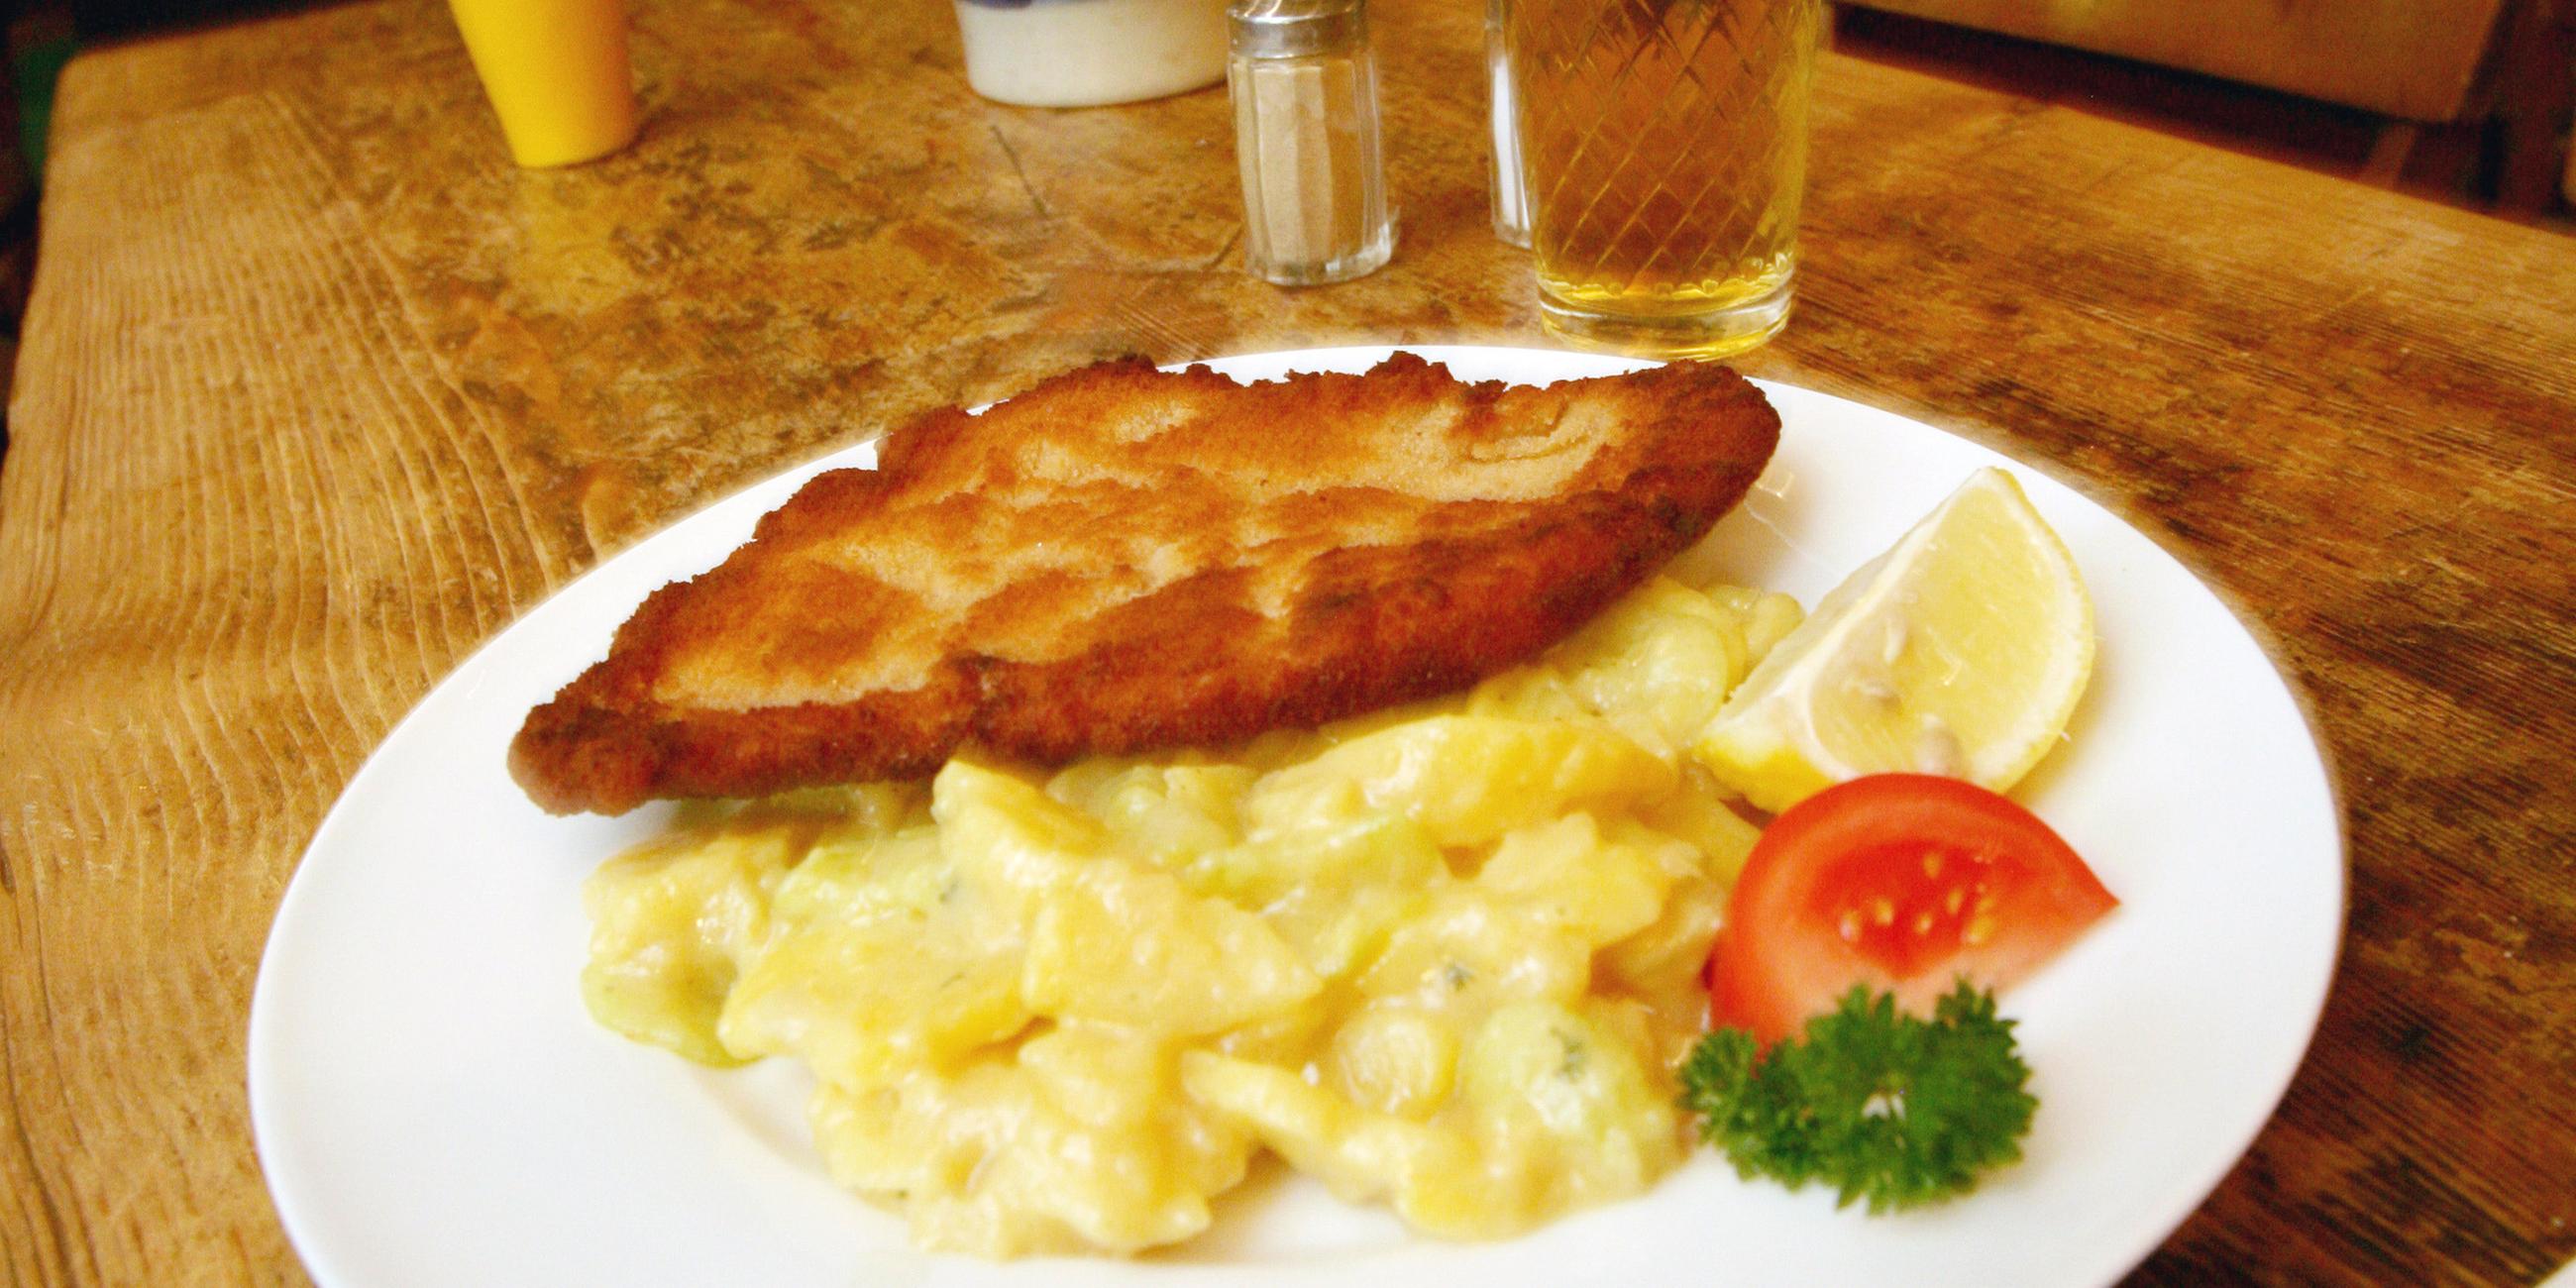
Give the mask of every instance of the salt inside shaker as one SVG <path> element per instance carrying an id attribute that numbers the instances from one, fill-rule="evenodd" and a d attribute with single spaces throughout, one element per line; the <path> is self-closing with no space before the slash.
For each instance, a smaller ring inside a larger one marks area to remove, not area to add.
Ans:
<path id="1" fill-rule="evenodd" d="M 1375 68 L 1362 0 L 1235 0 L 1231 7 L 1228 81 L 1236 115 L 1238 156 L 1244 191 L 1246 264 L 1252 274 L 1286 286 L 1347 281 L 1375 270 L 1390 258 L 1395 234 L 1386 203 Z"/>

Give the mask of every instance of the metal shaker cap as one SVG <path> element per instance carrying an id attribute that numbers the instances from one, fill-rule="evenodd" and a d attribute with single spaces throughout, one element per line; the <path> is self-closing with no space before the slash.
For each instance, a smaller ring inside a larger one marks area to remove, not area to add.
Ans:
<path id="1" fill-rule="evenodd" d="M 1366 39 L 1364 0 L 1234 0 L 1229 9 L 1232 54 L 1237 57 L 1259 59 L 1308 57 L 1355 49 Z"/>

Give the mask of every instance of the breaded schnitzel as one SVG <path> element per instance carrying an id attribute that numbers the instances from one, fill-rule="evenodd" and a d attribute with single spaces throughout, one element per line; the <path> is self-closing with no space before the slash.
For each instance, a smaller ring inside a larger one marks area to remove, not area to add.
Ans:
<path id="1" fill-rule="evenodd" d="M 753 795 L 797 786 L 926 775 L 964 745 L 1035 762 L 1227 742 L 1453 690 L 1539 653 L 1703 534 L 1749 487 L 1776 445 L 1779 419 L 1757 389 L 1726 368 L 1687 363 L 1539 388 L 1463 383 L 1416 357 L 1398 354 L 1365 375 L 1305 375 L 1244 387 L 1201 367 L 1166 374 L 1139 359 L 1106 363 L 1055 378 L 977 416 L 951 409 L 923 416 L 884 441 L 879 469 L 822 473 L 759 523 L 753 540 L 708 574 L 659 589 L 617 633 L 608 656 L 530 714 L 510 753 L 514 776 L 549 811 L 621 812 L 652 797 Z"/>

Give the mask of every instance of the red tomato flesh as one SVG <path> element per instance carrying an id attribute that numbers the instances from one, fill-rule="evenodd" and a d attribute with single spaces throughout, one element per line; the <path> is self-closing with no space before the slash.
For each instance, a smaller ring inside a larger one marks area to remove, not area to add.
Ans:
<path id="1" fill-rule="evenodd" d="M 1798 1032 L 1811 1015 L 1830 1012 L 1856 982 L 1896 995 L 1899 1007 L 1925 1014 L 1962 973 L 1982 987 L 2001 990 L 2028 976 L 2118 904 L 2082 859 L 2038 817 L 2003 796 L 1959 779 L 1884 773 L 1830 787 L 1782 812 L 1762 834 L 1735 885 L 1708 968 L 1713 1023 L 1746 1028 L 1766 1044 Z"/>

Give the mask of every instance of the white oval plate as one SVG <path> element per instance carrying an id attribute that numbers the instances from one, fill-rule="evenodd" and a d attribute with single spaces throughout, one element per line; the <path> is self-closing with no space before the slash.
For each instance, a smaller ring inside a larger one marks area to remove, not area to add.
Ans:
<path id="1" fill-rule="evenodd" d="M 2339 947 L 2345 871 L 2337 805 L 2299 706 L 2256 642 L 2211 591 L 2143 534 L 2034 469 L 2012 468 L 2078 559 L 2098 606 L 2101 660 L 2066 747 L 2018 794 L 2086 855 L 2123 906 L 2044 973 L 2007 996 L 2042 1103 L 2023 1160 L 1962 1201 L 1894 1218 L 1836 1209 L 1829 1193 L 1742 1182 L 1709 1152 L 1641 1198 L 1580 1214 L 1513 1241 L 1457 1245 L 1409 1235 L 1385 1214 L 1346 1207 L 1276 1169 L 1223 1201 L 1217 1229 L 1185 1247 L 1129 1262 L 1048 1258 L 1003 1265 L 910 1251 L 901 1222 L 832 1187 L 803 1134 L 800 1076 L 777 1063 L 718 1074 L 612 1036 L 588 1021 L 577 995 L 586 931 L 578 888 L 598 861 L 657 829 L 663 812 L 558 820 L 532 807 L 504 772 L 504 748 L 528 709 L 602 653 L 613 630 L 653 587 L 714 565 L 815 471 L 873 461 L 861 446 L 749 488 L 620 553 L 502 633 L 435 688 L 359 771 L 318 831 L 277 914 L 251 1010 L 248 1087 L 259 1154 L 284 1225 L 317 1281 L 334 1288 L 475 1284 L 764 1285 L 1243 1284 L 1601 1284 L 2106 1283 L 2151 1251 L 2224 1175 L 2277 1104 L 2313 1033 Z M 1787 427 L 1757 492 L 1690 556 L 1810 603 L 1998 454 L 1910 420 L 1810 391 L 1766 385 Z M 1423 348 L 1465 377 L 1537 382 L 1624 370 L 1639 363 L 1543 350 Z M 1252 355 L 1211 364 L 1243 380 L 1297 370 L 1365 368 L 1386 348 Z"/>

